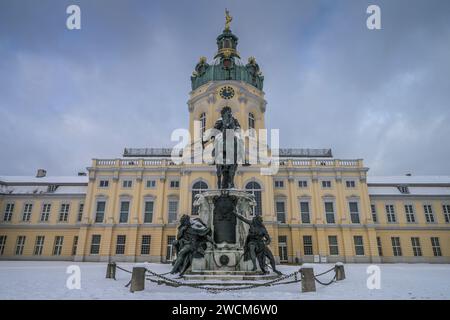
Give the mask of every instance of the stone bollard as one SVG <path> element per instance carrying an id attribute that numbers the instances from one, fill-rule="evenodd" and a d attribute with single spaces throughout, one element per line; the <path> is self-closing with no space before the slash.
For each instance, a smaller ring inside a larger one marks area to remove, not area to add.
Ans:
<path id="1" fill-rule="evenodd" d="M 115 280 L 116 269 L 116 265 L 115 262 L 111 262 L 107 264 L 106 278 L 113 279 Z"/>
<path id="2" fill-rule="evenodd" d="M 132 274 L 131 284 L 130 288 L 130 292 L 141 291 L 145 290 L 145 276 L 146 268 L 142 267 L 133 267 Z"/>
<path id="3" fill-rule="evenodd" d="M 338 263 L 335 264 L 335 267 L 336 281 L 340 281 L 345 279 L 345 274 L 344 267 L 343 263 L 338 262 Z"/>
<path id="4" fill-rule="evenodd" d="M 308 268 L 304 267 L 300 269 L 301 275 L 302 292 L 315 292 L 316 290 L 314 275 L 314 271 L 313 268 Z"/>

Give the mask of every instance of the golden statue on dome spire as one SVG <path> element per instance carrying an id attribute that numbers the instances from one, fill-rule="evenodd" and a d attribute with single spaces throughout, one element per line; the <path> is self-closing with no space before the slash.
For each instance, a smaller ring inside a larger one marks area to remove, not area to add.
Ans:
<path id="1" fill-rule="evenodd" d="M 230 24 L 232 20 L 232 16 L 230 16 L 228 9 L 225 9 L 225 20 L 226 18 L 225 26 L 225 30 L 229 31 L 230 29 Z"/>

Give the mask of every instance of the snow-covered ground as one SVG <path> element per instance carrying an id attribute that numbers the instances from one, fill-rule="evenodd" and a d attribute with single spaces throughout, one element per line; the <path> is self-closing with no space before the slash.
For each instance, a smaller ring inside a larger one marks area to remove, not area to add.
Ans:
<path id="1" fill-rule="evenodd" d="M 366 284 L 369 276 L 366 271 L 369 264 L 345 264 L 346 279 L 327 286 L 316 284 L 318 291 L 309 293 L 302 293 L 300 283 L 289 284 L 271 287 L 265 287 L 234 292 L 213 293 L 191 287 L 180 287 L 176 288 L 157 284 L 147 281 L 145 291 L 132 293 L 124 286 L 130 281 L 130 274 L 117 270 L 116 281 L 105 278 L 106 268 L 106 263 L 41 262 L 0 261 L 0 299 L 146 299 L 150 300 L 165 299 L 171 300 L 188 299 L 198 300 L 205 299 L 359 299 L 450 299 L 450 264 L 380 264 L 381 276 L 381 289 L 368 289 Z M 79 265 L 81 272 L 81 289 L 75 289 L 69 290 L 66 286 L 66 282 L 70 274 L 66 273 L 67 267 L 74 264 Z M 170 270 L 170 265 L 164 264 L 148 264 L 149 268 L 158 273 L 163 273 Z M 314 273 L 317 274 L 330 268 L 332 264 L 314 264 Z M 278 268 L 284 273 L 288 273 L 298 270 L 299 266 L 289 266 L 283 265 Z M 122 267 L 131 270 L 133 263 L 118 263 Z M 327 281 L 332 278 L 332 273 L 319 277 L 323 281 Z"/>

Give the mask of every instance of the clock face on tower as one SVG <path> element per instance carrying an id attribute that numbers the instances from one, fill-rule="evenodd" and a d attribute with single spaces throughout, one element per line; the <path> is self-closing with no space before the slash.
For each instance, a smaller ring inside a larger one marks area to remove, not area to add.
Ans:
<path id="1" fill-rule="evenodd" d="M 224 99 L 229 99 L 233 98 L 235 93 L 233 88 L 229 86 L 223 86 L 219 91 L 219 95 Z"/>

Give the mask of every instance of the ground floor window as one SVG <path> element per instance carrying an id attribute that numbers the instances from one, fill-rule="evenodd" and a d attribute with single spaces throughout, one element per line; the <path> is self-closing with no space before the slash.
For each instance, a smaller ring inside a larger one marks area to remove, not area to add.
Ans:
<path id="1" fill-rule="evenodd" d="M 0 235 L 0 255 L 3 255 L 4 253 L 4 251 L 6 243 L 7 236 L 5 235 Z"/>
<path id="2" fill-rule="evenodd" d="M 77 248 L 78 242 L 78 236 L 74 236 L 73 244 L 72 249 L 72 256 L 76 255 Z"/>
<path id="3" fill-rule="evenodd" d="M 36 236 L 35 246 L 33 254 L 36 255 L 42 255 L 42 252 L 44 244 L 45 236 Z"/>
<path id="4" fill-rule="evenodd" d="M 173 242 L 175 241 L 175 236 L 168 236 L 167 239 L 167 244 L 166 257 L 166 261 L 170 262 L 174 260 L 176 255 L 175 252 L 175 250 L 173 246 Z"/>
<path id="5" fill-rule="evenodd" d="M 439 238 L 437 237 L 431 237 L 431 242 L 434 256 L 442 256 L 440 245 Z"/>
<path id="6" fill-rule="evenodd" d="M 313 249 L 312 236 L 303 236 L 303 243 L 304 255 L 313 255 Z"/>
<path id="7" fill-rule="evenodd" d="M 382 246 L 381 239 L 380 237 L 377 237 L 377 241 L 378 253 L 380 257 L 383 256 Z"/>
<path id="8" fill-rule="evenodd" d="M 402 252 L 401 248 L 400 239 L 399 237 L 391 237 L 391 238 L 393 253 L 394 256 L 402 256 Z"/>
<path id="9" fill-rule="evenodd" d="M 364 255 L 364 251 L 363 238 L 362 236 L 354 236 L 354 237 L 355 255 L 359 256 L 363 256 Z"/>
<path id="10" fill-rule="evenodd" d="M 337 236 L 333 235 L 332 236 L 328 236 L 329 249 L 330 255 L 339 255 L 339 251 L 338 244 Z"/>
<path id="11" fill-rule="evenodd" d="M 101 235 L 92 235 L 91 242 L 90 254 L 99 254 L 100 249 Z"/>
<path id="12" fill-rule="evenodd" d="M 125 253 L 126 235 L 117 235 L 116 244 L 116 254 L 121 255 Z"/>
<path id="13" fill-rule="evenodd" d="M 411 237 L 411 242 L 414 256 L 422 256 L 422 252 L 420 244 L 420 239 L 417 237 Z"/>
<path id="14" fill-rule="evenodd" d="M 142 236 L 141 247 L 141 255 L 149 255 L 150 253 L 151 235 L 144 235 Z"/>
<path id="15" fill-rule="evenodd" d="M 18 255 L 22 255 L 26 239 L 26 236 L 18 236 L 17 238 L 15 254 Z"/>
<path id="16" fill-rule="evenodd" d="M 61 255 L 62 248 L 63 244 L 64 237 L 62 236 L 57 236 L 56 235 L 54 244 L 53 255 L 55 255 L 57 256 Z"/>
<path id="17" fill-rule="evenodd" d="M 278 246 L 279 252 L 280 262 L 286 262 L 288 261 L 287 242 L 287 237 L 285 236 L 279 236 L 278 239 Z"/>

